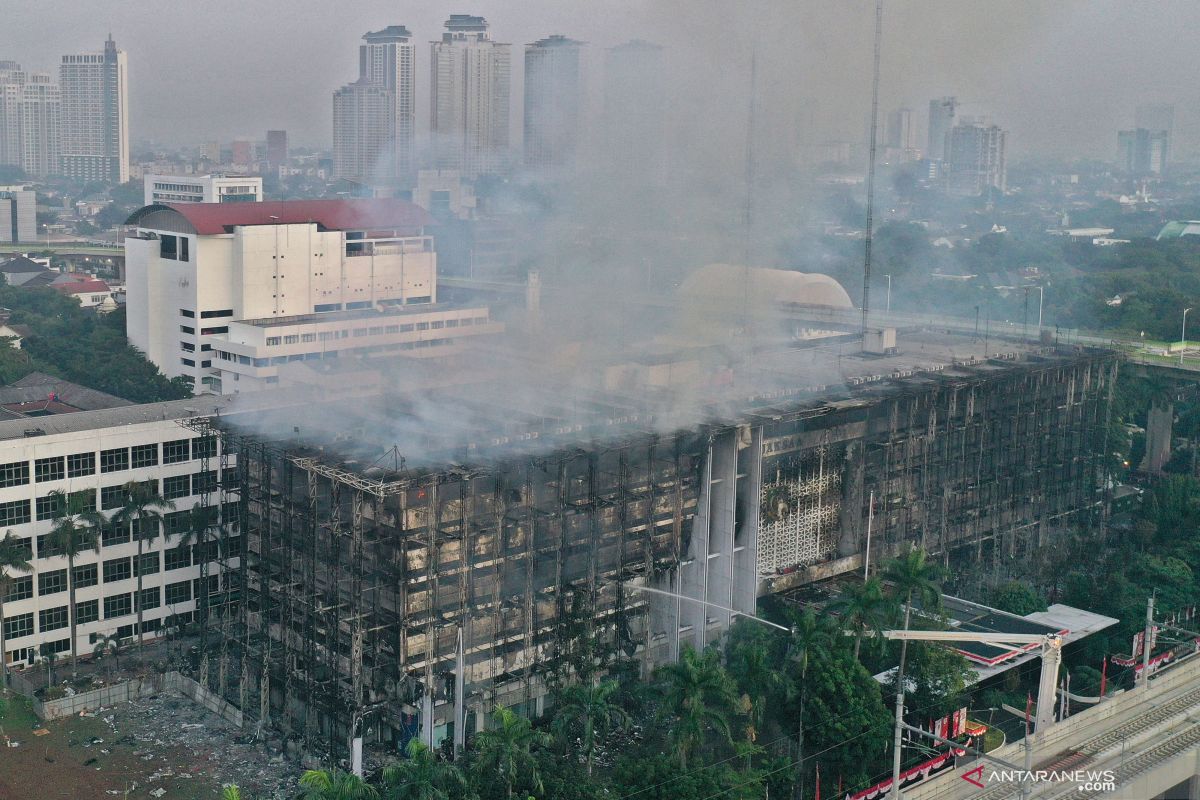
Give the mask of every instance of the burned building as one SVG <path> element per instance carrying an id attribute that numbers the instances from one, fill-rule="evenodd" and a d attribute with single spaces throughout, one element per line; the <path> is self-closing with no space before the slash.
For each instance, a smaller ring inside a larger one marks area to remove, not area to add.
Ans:
<path id="1" fill-rule="evenodd" d="M 753 613 L 758 596 L 876 563 L 910 543 L 984 563 L 1005 554 L 1030 555 L 1067 526 L 1102 524 L 1101 453 L 1117 360 L 1109 351 L 982 341 L 969 337 L 909 330 L 890 354 L 867 355 L 854 337 L 837 335 L 732 359 L 702 353 L 688 369 L 650 357 L 627 366 L 617 383 L 537 385 L 519 396 L 493 372 L 478 380 L 194 421 L 224 440 L 219 452 L 237 454 L 211 502 L 239 496 L 243 548 L 208 604 L 203 679 L 256 719 L 277 725 L 307 748 L 345 755 L 355 739 L 393 751 L 411 737 L 459 746 L 496 704 L 537 711 L 548 688 L 577 660 L 616 654 L 638 660 L 645 670 L 718 637 L 737 612 Z M 684 402 L 671 375 L 687 374 L 693 390 Z M 681 597 L 642 592 L 652 587 Z"/>

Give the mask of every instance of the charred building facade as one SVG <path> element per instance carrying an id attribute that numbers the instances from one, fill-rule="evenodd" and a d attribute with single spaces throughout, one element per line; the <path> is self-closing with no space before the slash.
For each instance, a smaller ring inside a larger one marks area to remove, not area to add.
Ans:
<path id="1" fill-rule="evenodd" d="M 210 502 L 241 496 L 242 557 L 234 559 L 203 615 L 207 641 L 201 678 L 256 719 L 277 725 L 309 749 L 345 754 L 361 736 L 368 746 L 394 750 L 416 735 L 432 745 L 460 745 L 493 707 L 519 705 L 531 713 L 574 658 L 598 659 L 600 650 L 639 660 L 645 670 L 719 637 L 737 612 L 753 613 L 758 596 L 874 564 L 910 543 L 981 562 L 1012 555 L 1031 555 L 1066 526 L 1103 524 L 1101 461 L 1116 360 L 1108 351 L 1017 346 L 999 356 L 968 336 L 949 349 L 944 335 L 910 336 L 898 352 L 869 358 L 831 344 L 756 356 L 754 369 L 784 377 L 768 390 L 752 391 L 739 375 L 710 389 L 701 414 L 686 425 L 626 393 L 542 394 L 540 406 L 516 408 L 487 386 L 443 386 L 416 394 L 375 397 L 316 411 L 317 426 L 285 411 L 195 422 L 220 437 L 237 464 Z M 810 384 L 819 360 L 836 358 L 840 382 Z M 462 422 L 454 432 L 440 431 L 421 415 L 430 407 Z M 639 591 L 653 587 L 707 603 Z"/>

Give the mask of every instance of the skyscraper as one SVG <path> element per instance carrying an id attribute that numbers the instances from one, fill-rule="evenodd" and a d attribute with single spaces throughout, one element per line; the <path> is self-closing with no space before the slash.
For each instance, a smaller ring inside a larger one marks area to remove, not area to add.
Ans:
<path id="1" fill-rule="evenodd" d="M 946 159 L 947 145 L 946 136 L 954 125 L 954 119 L 957 102 L 955 97 L 949 96 L 930 101 L 927 150 L 925 155 L 927 159 L 939 161 Z"/>
<path id="2" fill-rule="evenodd" d="M 390 176 L 391 166 L 394 162 L 394 95 L 390 90 L 363 78 L 336 91 L 333 100 L 334 141 L 333 178 L 368 183 Z"/>
<path id="3" fill-rule="evenodd" d="M 394 175 L 410 181 L 414 173 L 413 157 L 415 133 L 415 45 L 407 28 L 401 25 L 393 25 L 376 32 L 369 32 L 362 37 L 366 43 L 360 46 L 360 78 L 365 78 L 373 84 L 384 87 L 394 94 Z"/>
<path id="4" fill-rule="evenodd" d="M 268 130 L 266 139 L 267 159 L 270 169 L 275 172 L 288 161 L 288 139 L 286 130 Z"/>
<path id="5" fill-rule="evenodd" d="M 60 149 L 61 171 L 69 177 L 85 181 L 97 180 L 123 183 L 129 179 L 129 152 L 127 62 L 126 52 L 118 50 L 110 35 L 102 53 L 63 55 L 60 70 L 60 83 L 62 102 Z"/>
<path id="6" fill-rule="evenodd" d="M 39 177 L 57 173 L 59 168 L 59 145 L 61 102 L 59 88 L 46 73 L 26 73 L 16 62 L 0 62 L 0 164 L 18 166 L 30 175 Z"/>
<path id="7" fill-rule="evenodd" d="M 1004 191 L 1006 187 L 1006 132 L 984 120 L 963 119 L 960 123 L 951 128 L 946 136 L 945 171 L 947 189 L 952 193 L 967 196 L 978 196 L 992 188 Z"/>
<path id="8" fill-rule="evenodd" d="M 436 168 L 441 169 L 457 169 L 468 179 L 498 171 L 507 159 L 509 144 L 509 114 L 511 67 L 510 45 L 492 42 L 484 17 L 454 14 L 446 21 L 442 39 L 432 43 L 431 74 L 431 128 Z"/>
<path id="9" fill-rule="evenodd" d="M 1126 172 L 1135 176 L 1160 175 L 1165 171 L 1169 155 L 1170 137 L 1169 129 L 1155 130 L 1140 128 L 1118 132 L 1118 166 Z"/>
<path id="10" fill-rule="evenodd" d="M 634 40 L 608 49 L 605 61 L 605 123 L 609 165 L 629 182 L 659 184 L 665 176 L 666 98 L 664 78 L 664 52 L 661 46 L 641 40 Z"/>
<path id="11" fill-rule="evenodd" d="M 573 163 L 578 144 L 581 90 L 580 51 L 582 43 L 560 35 L 554 35 L 525 46 L 524 152 L 526 166 L 542 170 L 556 170 L 568 167 Z"/>

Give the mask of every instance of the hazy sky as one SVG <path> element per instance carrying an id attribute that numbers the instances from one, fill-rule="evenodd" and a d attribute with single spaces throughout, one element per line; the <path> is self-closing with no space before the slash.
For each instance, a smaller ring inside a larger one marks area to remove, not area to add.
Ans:
<path id="1" fill-rule="evenodd" d="M 0 58 L 20 61 L 27 69 L 56 72 L 61 53 L 98 50 L 109 31 L 129 55 L 133 137 L 171 144 L 249 136 L 262 139 L 267 128 L 287 128 L 294 144 L 330 145 L 331 92 L 356 77 L 360 35 L 390 24 L 406 24 L 418 39 L 418 127 L 428 126 L 428 41 L 438 37 L 449 12 L 486 15 L 496 40 L 521 45 L 554 32 L 590 42 L 593 83 L 598 82 L 601 49 L 631 38 L 645 38 L 668 46 L 680 102 L 712 95 L 703 113 L 689 117 L 696 125 L 732 128 L 745 123 L 745 104 L 737 104 L 737 91 L 745 86 L 751 49 L 757 53 L 761 104 L 803 105 L 812 121 L 811 139 L 861 139 L 868 110 L 872 3 L 868 0 L 590 0 L 475 0 L 471 3 L 302 0 L 67 0 L 63 2 L 0 0 Z M 881 114 L 906 103 L 916 111 L 922 137 L 930 97 L 952 93 L 964 100 L 963 115 L 986 115 L 1010 131 L 1011 153 L 1113 157 L 1117 129 L 1132 124 L 1134 106 L 1143 101 L 1175 103 L 1177 152 L 1191 151 L 1200 122 L 1195 78 L 1200 72 L 1200 17 L 1195 0 L 886 0 Z M 514 47 L 514 128 L 519 117 L 521 55 Z"/>

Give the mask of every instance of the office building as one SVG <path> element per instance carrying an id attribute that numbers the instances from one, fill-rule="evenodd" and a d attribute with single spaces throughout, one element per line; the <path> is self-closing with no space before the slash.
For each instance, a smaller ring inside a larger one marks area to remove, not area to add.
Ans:
<path id="1" fill-rule="evenodd" d="M 917 142 L 914 115 L 911 109 L 902 107 L 891 112 L 888 116 L 886 128 L 886 153 L 888 161 L 914 161 L 920 158 L 920 152 Z"/>
<path id="2" fill-rule="evenodd" d="M 432 43 L 431 74 L 431 131 L 436 169 L 457 169 L 468 179 L 499 171 L 508 160 L 511 65 L 510 45 L 492 41 L 486 20 L 481 17 L 455 14 L 448 19 L 442 39 Z"/>
<path id="3" fill-rule="evenodd" d="M 256 176 L 226 175 L 220 174 L 196 175 L 178 175 L 146 174 L 144 178 L 144 204 L 149 205 L 155 203 L 206 203 L 261 202 L 263 198 L 263 178 Z"/>
<path id="4" fill-rule="evenodd" d="M 198 158 L 202 161 L 207 161 L 214 165 L 221 163 L 221 150 L 220 143 L 216 141 L 208 141 L 200 144 L 198 150 Z"/>
<path id="5" fill-rule="evenodd" d="M 280 167 L 286 165 L 288 158 L 288 139 L 286 130 L 267 130 L 266 149 L 268 168 L 277 175 Z"/>
<path id="6" fill-rule="evenodd" d="M 0 242 L 34 242 L 37 238 L 36 205 L 36 192 L 29 186 L 0 186 Z"/>
<path id="7" fill-rule="evenodd" d="M 1006 132 L 995 125 L 982 120 L 963 119 L 960 123 L 951 128 L 946 137 L 944 173 L 947 189 L 950 193 L 965 196 L 977 196 L 994 189 L 1003 192 L 1006 188 Z"/>
<path id="8" fill-rule="evenodd" d="M 42 177 L 58 173 L 59 168 L 59 155 L 61 108 L 61 94 L 58 86 L 47 73 L 26 73 L 16 62 L 0 62 L 0 164 L 18 166 L 30 177 Z"/>
<path id="9" fill-rule="evenodd" d="M 946 156 L 947 145 L 946 136 L 954 125 L 957 102 L 955 97 L 948 96 L 930 101 L 927 148 L 925 158 L 935 161 L 945 160 Z"/>
<path id="10" fill-rule="evenodd" d="M 391 352 L 419 358 L 453 342 L 465 328 L 486 332 L 486 307 L 468 313 L 436 304 L 436 256 L 426 227 L 434 221 L 425 211 L 409 202 L 389 200 L 327 200 L 228 204 L 182 204 L 171 207 L 146 206 L 128 220 L 137 230 L 126 238 L 128 337 L 164 374 L 189 378 L 197 390 L 232 393 L 277 383 L 279 361 L 317 361 L 355 354 L 365 356 Z"/>
<path id="11" fill-rule="evenodd" d="M 1118 166 L 1126 172 L 1135 176 L 1162 175 L 1168 163 L 1170 134 L 1168 130 L 1151 130 L 1142 128 L 1118 132 Z"/>
<path id="12" fill-rule="evenodd" d="M 60 70 L 60 84 L 62 104 L 60 148 L 61 173 L 78 181 L 104 181 L 121 184 L 129 180 L 129 149 L 127 59 L 126 53 L 118 49 L 110 35 L 102 53 L 63 55 Z"/>
<path id="13" fill-rule="evenodd" d="M 667 99 L 664 78 L 664 52 L 662 46 L 639 40 L 635 40 L 608 49 L 605 57 L 604 121 L 607 143 L 607 161 L 615 175 L 628 186 L 641 186 L 661 183 L 666 175 L 666 116 Z"/>
<path id="14" fill-rule="evenodd" d="M 582 95 L 580 64 L 581 43 L 561 35 L 554 35 L 525 46 L 524 123 L 524 150 L 526 166 L 539 170 L 555 171 L 572 166 L 577 149 L 580 127 L 580 107 Z"/>
<path id="15" fill-rule="evenodd" d="M 335 92 L 333 100 L 333 177 L 337 180 L 347 180 L 360 183 L 383 183 L 393 175 L 395 159 L 394 153 L 395 139 L 395 95 L 390 90 L 361 77 L 356 82 L 344 86 Z"/>
<path id="16" fill-rule="evenodd" d="M 251 168 L 256 164 L 257 158 L 255 142 L 248 138 L 242 137 L 234 140 L 231 144 L 231 164 L 244 168 Z"/>

